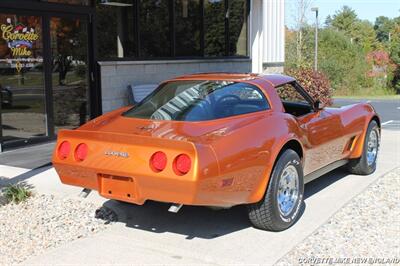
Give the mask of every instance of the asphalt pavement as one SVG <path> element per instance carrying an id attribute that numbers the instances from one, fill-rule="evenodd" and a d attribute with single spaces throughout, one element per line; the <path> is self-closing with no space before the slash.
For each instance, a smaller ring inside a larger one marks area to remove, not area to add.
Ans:
<path id="1" fill-rule="evenodd" d="M 355 99 L 350 99 L 334 98 L 334 106 L 341 106 L 353 104 L 363 102 L 367 102 L 371 104 L 375 109 L 380 116 L 381 120 L 383 126 L 390 127 L 395 124 L 399 124 L 394 121 L 400 121 L 400 99 L 385 99 L 377 100 Z M 391 126 L 385 126 L 389 124 Z M 398 127 L 400 130 L 400 125 Z"/>
<path id="2" fill-rule="evenodd" d="M 4 165 L 22 168 L 32 169 L 39 168 L 46 165 L 50 163 L 55 144 L 55 141 L 42 144 L 37 144 L 17 149 L 11 150 L 7 150 L 1 153 L 0 154 L 0 165 Z"/>
<path id="3" fill-rule="evenodd" d="M 92 192 L 86 200 L 101 204 L 115 211 L 119 220 L 107 230 L 88 238 L 77 240 L 50 250 L 26 261 L 24 265 L 63 264 L 177 264 L 185 265 L 196 264 L 211 264 L 216 265 L 237 264 L 272 265 L 322 225 L 334 214 L 381 176 L 400 166 L 400 132 L 383 128 L 381 150 L 378 160 L 377 170 L 374 174 L 366 176 L 351 175 L 343 168 L 331 172 L 307 184 L 305 188 L 305 202 L 301 218 L 290 228 L 283 232 L 269 232 L 256 229 L 249 223 L 244 205 L 225 210 L 216 211 L 203 207 L 184 206 L 177 214 L 167 212 L 169 204 L 148 202 L 143 207 L 100 198 L 96 192 Z M 43 172 L 32 174 L 30 170 L 16 179 L 23 179 L 34 185 L 37 192 L 65 197 L 75 197 L 81 192 L 79 188 L 68 186 L 61 184 L 53 168 L 50 168 Z"/>
<path id="4" fill-rule="evenodd" d="M 381 116 L 384 127 L 382 134 L 382 141 L 377 170 L 374 174 L 366 176 L 351 175 L 343 168 L 331 172 L 307 184 L 305 188 L 305 202 L 301 218 L 289 229 L 280 233 L 263 231 L 253 228 L 248 220 L 244 205 L 225 210 L 216 211 L 203 207 L 184 206 L 176 215 L 168 212 L 168 204 L 149 202 L 142 206 L 127 204 L 101 198 L 96 192 L 92 192 L 86 200 L 108 207 L 116 212 L 119 219 L 110 229 L 88 238 L 76 240 L 29 259 L 25 264 L 94 264 L 209 264 L 218 265 L 225 264 L 256 264 L 271 265 L 282 257 L 322 225 L 335 213 L 384 174 L 400 166 L 400 135 L 398 130 L 390 130 L 386 126 L 400 120 L 399 116 L 398 101 L 383 101 L 371 101 Z M 26 181 L 33 185 L 38 193 L 49 194 L 64 197 L 76 197 L 82 189 L 61 184 L 54 169 L 49 165 L 38 169 L 31 170 L 8 166 L 0 166 L 2 182 Z M 337 99 L 334 104 L 338 105 L 355 103 L 361 100 L 345 100 Z M 22 149 L 19 155 L 10 155 L 17 162 L 23 154 Z M 50 143 L 47 148 L 52 148 Z"/>

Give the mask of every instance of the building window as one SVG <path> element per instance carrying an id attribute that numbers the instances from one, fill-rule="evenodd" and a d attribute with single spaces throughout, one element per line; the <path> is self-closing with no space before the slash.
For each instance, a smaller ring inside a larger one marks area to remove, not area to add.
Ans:
<path id="1" fill-rule="evenodd" d="M 90 1 L 92 0 L 47 0 L 47 2 L 56 3 L 68 4 L 75 5 L 83 5 L 87 6 L 90 5 Z"/>
<path id="2" fill-rule="evenodd" d="M 134 60 L 157 59 L 157 58 L 202 57 L 208 58 L 230 56 L 248 56 L 247 34 L 248 30 L 247 22 L 248 18 L 249 0 L 97 0 L 96 4 L 97 18 L 98 53 L 100 60 L 127 58 Z"/>
<path id="3" fill-rule="evenodd" d="M 228 9 L 229 15 L 229 55 L 246 56 L 247 54 L 247 17 L 248 9 L 246 0 L 230 0 L 229 3 L 229 11 Z"/>
<path id="4" fill-rule="evenodd" d="M 209 57 L 212 56 L 221 56 L 225 55 L 226 50 L 225 39 L 225 16 L 226 18 L 225 1 L 223 0 L 206 0 L 204 8 L 204 20 L 205 22 L 204 33 L 205 49 L 204 47 L 205 56 Z"/>
<path id="5" fill-rule="evenodd" d="M 140 57 L 169 57 L 171 54 L 170 27 L 169 0 L 146 0 L 142 1 L 139 1 L 139 21 L 140 43 Z"/>
<path id="6" fill-rule="evenodd" d="M 174 28 L 175 30 L 175 56 L 201 56 L 201 17 L 200 0 L 175 0 L 174 6 L 175 14 Z"/>
<path id="7" fill-rule="evenodd" d="M 106 2 L 103 0 L 98 0 L 98 3 L 96 7 L 97 17 L 97 35 L 98 53 L 100 58 L 115 58 L 134 57 L 136 54 L 136 49 L 134 31 L 134 15 L 133 0 L 128 0 L 120 3 L 112 2 Z"/>

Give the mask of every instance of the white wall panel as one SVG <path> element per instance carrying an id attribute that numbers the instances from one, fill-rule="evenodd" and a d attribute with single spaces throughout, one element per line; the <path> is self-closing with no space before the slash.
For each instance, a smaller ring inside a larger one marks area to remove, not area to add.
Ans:
<path id="1" fill-rule="evenodd" d="M 280 63 L 284 62 L 285 43 L 284 34 L 285 36 L 284 13 L 284 0 L 263 0 L 263 29 L 265 38 L 263 40 L 263 63 Z"/>

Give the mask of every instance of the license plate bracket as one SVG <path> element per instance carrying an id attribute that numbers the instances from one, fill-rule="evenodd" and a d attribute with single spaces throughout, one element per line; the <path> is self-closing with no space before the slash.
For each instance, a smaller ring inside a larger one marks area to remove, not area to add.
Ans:
<path id="1" fill-rule="evenodd" d="M 129 201 L 135 198 L 135 183 L 133 178 L 131 177 L 115 176 L 113 175 L 99 174 L 99 180 L 100 188 L 99 190 L 100 194 L 108 198 L 112 198 Z"/>

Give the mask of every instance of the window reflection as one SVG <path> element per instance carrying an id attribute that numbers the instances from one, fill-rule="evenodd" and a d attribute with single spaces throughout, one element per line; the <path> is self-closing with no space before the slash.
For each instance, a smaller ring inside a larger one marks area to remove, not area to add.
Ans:
<path id="1" fill-rule="evenodd" d="M 132 57 L 136 55 L 134 34 L 133 7 L 133 0 L 127 0 L 123 2 L 105 2 L 102 0 L 98 0 L 98 5 L 96 6 L 97 18 L 98 18 L 97 23 L 98 50 L 100 58 L 105 58 L 109 57 L 114 58 Z"/>
<path id="2" fill-rule="evenodd" d="M 196 121 L 204 121 L 266 110 L 270 107 L 262 94 L 255 86 L 245 83 L 238 83 L 230 81 L 204 81 L 176 81 L 167 83 L 161 88 L 156 91 L 126 113 L 125 116 L 139 118 L 157 120 Z"/>
<path id="3" fill-rule="evenodd" d="M 200 0 L 175 0 L 175 36 L 176 47 L 178 47 L 175 52 L 176 56 L 199 56 L 201 51 L 200 50 L 200 24 L 201 20 L 200 11 Z"/>
<path id="4" fill-rule="evenodd" d="M 225 53 L 225 5 L 223 0 L 206 0 L 204 4 L 204 10 L 205 32 L 204 36 L 205 46 L 205 56 L 223 56 Z"/>
<path id="5" fill-rule="evenodd" d="M 53 90 L 54 122 L 56 128 L 56 132 L 61 128 L 75 128 L 81 125 L 87 121 L 89 116 L 88 74 L 87 57 L 87 21 L 75 18 L 65 18 L 51 17 L 50 24 L 51 46 L 53 62 L 52 86 Z"/>
<path id="6" fill-rule="evenodd" d="M 171 56 L 170 30 L 169 17 L 169 0 L 147 0 L 145 1 L 140 1 L 139 7 L 140 13 L 140 17 L 139 19 L 140 23 L 139 27 L 140 31 L 140 56 L 145 57 L 166 57 Z"/>
<path id="7" fill-rule="evenodd" d="M 45 109 L 44 81 L 43 64 L 42 19 L 38 16 L 22 16 L 14 14 L 0 14 L 0 102 L 1 106 L 0 110 L 1 120 L 0 129 L 2 132 L 4 142 L 11 142 L 19 140 L 25 141 L 34 137 L 46 136 L 47 132 Z"/>
<path id="8" fill-rule="evenodd" d="M 122 0 L 97 0 L 96 10 L 97 14 L 97 20 L 98 51 L 100 59 L 132 58 L 145 59 L 181 57 L 200 57 L 247 56 L 248 8 L 249 0 Z"/>
<path id="9" fill-rule="evenodd" d="M 247 54 L 247 0 L 230 0 L 229 3 L 229 55 L 237 55 L 246 56 Z"/>
<path id="10" fill-rule="evenodd" d="M 90 5 L 90 0 L 47 0 L 48 2 L 55 3 L 69 4 L 74 5 Z"/>

